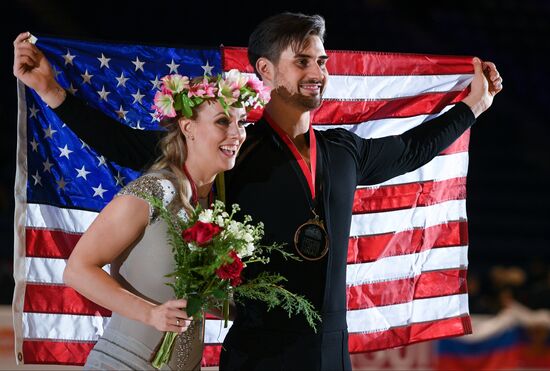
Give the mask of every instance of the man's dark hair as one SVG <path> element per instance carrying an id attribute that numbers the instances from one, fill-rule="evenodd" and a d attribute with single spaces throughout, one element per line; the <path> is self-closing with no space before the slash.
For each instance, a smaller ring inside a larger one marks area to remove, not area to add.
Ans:
<path id="1" fill-rule="evenodd" d="M 290 45 L 294 51 L 298 51 L 302 49 L 307 38 L 312 35 L 317 36 L 324 42 L 325 30 L 325 22 L 323 17 L 319 15 L 307 15 L 299 13 L 284 12 L 270 17 L 260 23 L 255 29 L 249 37 L 248 50 L 248 58 L 250 63 L 256 72 L 256 62 L 260 57 L 264 57 L 274 63 L 277 63 L 282 52 Z"/>

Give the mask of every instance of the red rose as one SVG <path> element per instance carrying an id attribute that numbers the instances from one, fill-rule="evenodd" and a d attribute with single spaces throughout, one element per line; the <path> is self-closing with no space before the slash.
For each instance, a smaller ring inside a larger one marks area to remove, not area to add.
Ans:
<path id="1" fill-rule="evenodd" d="M 216 224 L 209 223 L 205 223 L 198 220 L 193 226 L 183 231 L 182 234 L 183 239 L 187 242 L 196 242 L 199 246 L 203 246 L 207 244 L 217 235 L 224 229 Z"/>
<path id="2" fill-rule="evenodd" d="M 244 266 L 241 260 L 233 249 L 228 255 L 233 259 L 233 262 L 224 264 L 219 268 L 216 271 L 217 276 L 222 279 L 227 279 L 231 280 L 231 285 L 235 287 L 241 283 L 241 278 L 240 276 Z"/>

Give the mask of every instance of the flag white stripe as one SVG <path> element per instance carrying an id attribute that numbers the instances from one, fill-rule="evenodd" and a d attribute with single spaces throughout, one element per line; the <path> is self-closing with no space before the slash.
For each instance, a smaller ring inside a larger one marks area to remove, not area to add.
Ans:
<path id="1" fill-rule="evenodd" d="M 357 264 L 347 264 L 346 281 L 347 285 L 358 285 L 408 278 L 417 276 L 424 272 L 437 270 L 463 268 L 467 266 L 468 262 L 467 256 L 468 246 L 455 246 L 451 247 L 432 249 L 417 253 L 404 255 L 394 256 L 378 259 L 377 261 Z"/>
<path id="2" fill-rule="evenodd" d="M 466 220 L 466 200 L 452 200 L 432 205 L 401 210 L 391 211 L 369 214 L 354 214 L 351 221 L 350 236 L 359 236 L 379 234 L 404 231 L 416 228 L 426 228 L 452 221 Z"/>
<path id="3" fill-rule="evenodd" d="M 27 204 L 27 214 L 26 227 L 41 228 L 53 230 L 59 230 L 74 233 L 83 233 L 91 224 L 98 214 L 97 212 L 88 211 L 73 209 L 67 209 L 48 205 L 34 204 Z"/>
<path id="4" fill-rule="evenodd" d="M 468 152 L 461 152 L 452 154 L 437 156 L 425 165 L 415 170 L 393 178 L 381 183 L 374 185 L 357 187 L 358 189 L 365 188 L 376 188 L 382 186 L 405 184 L 430 181 L 440 181 L 457 178 L 466 177 L 468 169 L 469 157 Z"/>
<path id="5" fill-rule="evenodd" d="M 78 341 L 96 341 L 103 332 L 105 327 L 110 319 L 109 317 L 81 315 L 58 314 L 38 313 L 23 313 L 23 334 L 26 339 L 54 339 Z"/>
<path id="6" fill-rule="evenodd" d="M 23 313 L 24 322 L 24 337 L 27 339 L 54 339 L 78 341 L 97 341 L 111 317 L 66 314 L 32 313 Z M 213 320 L 207 319 L 205 327 L 205 336 L 204 341 L 208 344 L 222 343 L 233 322 L 228 320 L 228 327 L 225 329 L 223 320 Z"/>
<path id="7" fill-rule="evenodd" d="M 332 75 L 323 95 L 324 99 L 379 100 L 413 96 L 430 93 L 446 92 L 453 91 L 462 91 L 468 86 L 474 75 L 420 75 L 398 76 L 354 76 Z"/>
<path id="8" fill-rule="evenodd" d="M 205 324 L 205 328 L 204 343 L 207 344 L 213 344 L 222 343 L 233 322 L 228 320 L 228 327 L 225 329 L 223 320 L 213 320 L 207 319 Z"/>
<path id="9" fill-rule="evenodd" d="M 382 331 L 395 327 L 409 325 L 413 323 L 419 323 L 460 316 L 468 313 L 468 294 L 459 294 L 432 298 L 414 300 L 411 302 L 380 307 L 374 307 L 365 309 L 348 311 L 347 316 L 348 331 L 351 333 L 372 332 Z"/>
<path id="10" fill-rule="evenodd" d="M 331 75 L 322 98 L 329 99 L 362 100 L 372 100 L 393 99 L 401 97 L 407 97 L 430 93 L 454 91 L 461 91 L 469 85 L 473 77 L 473 74 L 455 74 L 451 75 L 414 75 L 392 76 L 361 76 Z"/>
<path id="11" fill-rule="evenodd" d="M 419 299 L 406 303 L 350 311 L 346 312 L 349 333 L 360 332 L 373 332 L 385 330 L 395 327 L 453 317 L 468 313 L 467 306 L 468 301 L 467 294 L 462 294 L 424 299 Z M 74 341 L 95 341 L 103 331 L 109 319 L 104 317 L 79 315 L 32 313 L 23 313 L 24 325 L 23 331 L 25 339 L 52 339 Z M 226 335 L 229 328 L 223 328 L 223 320 L 206 320 L 205 343 L 221 343 Z"/>
<path id="12" fill-rule="evenodd" d="M 49 284 L 53 284 L 64 285 L 63 274 L 67 262 L 65 259 L 49 258 L 25 257 L 25 265 L 27 282 Z M 110 269 L 110 263 L 101 268 L 106 272 L 109 273 Z"/>
<path id="13" fill-rule="evenodd" d="M 457 246 L 453 247 L 432 249 L 418 253 L 383 258 L 373 262 L 347 265 L 347 285 L 355 285 L 411 277 L 426 271 L 459 268 L 467 266 L 467 246 Z M 63 285 L 63 272 L 66 265 L 66 259 L 26 257 L 25 261 L 27 282 Z M 108 273 L 110 265 L 106 265 L 103 269 Z"/>
<path id="14" fill-rule="evenodd" d="M 440 113 L 429 115 L 421 115 L 399 118 L 387 118 L 374 120 L 370 120 L 365 122 L 350 124 L 320 125 L 314 125 L 314 129 L 319 130 L 325 130 L 338 128 L 342 128 L 354 133 L 363 138 L 376 138 L 400 134 L 419 125 L 424 122 L 437 117 L 451 109 L 455 105 L 454 104 L 445 107 Z"/>

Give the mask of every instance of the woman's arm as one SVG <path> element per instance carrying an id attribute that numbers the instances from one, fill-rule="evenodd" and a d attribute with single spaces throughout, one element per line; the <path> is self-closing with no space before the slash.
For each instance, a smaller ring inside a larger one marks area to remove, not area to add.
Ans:
<path id="1" fill-rule="evenodd" d="M 160 331 L 183 332 L 187 327 L 190 321 L 185 321 L 187 314 L 183 309 L 186 305 L 186 300 L 172 300 L 160 305 L 153 303 L 130 292 L 121 285 L 112 277 L 101 268 L 112 262 L 139 239 L 143 233 L 149 221 L 149 204 L 145 201 L 136 197 L 127 195 L 122 195 L 115 198 L 104 208 L 78 242 L 68 260 L 63 276 L 65 283 L 72 287 L 84 296 L 98 304 L 130 319 L 137 320 L 154 327 Z M 180 326 L 176 326 L 178 319 Z"/>

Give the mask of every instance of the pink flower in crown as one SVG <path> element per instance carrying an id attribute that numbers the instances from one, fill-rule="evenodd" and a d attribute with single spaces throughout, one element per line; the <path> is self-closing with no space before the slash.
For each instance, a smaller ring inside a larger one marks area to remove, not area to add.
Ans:
<path id="1" fill-rule="evenodd" d="M 249 87 L 257 93 L 259 98 L 264 104 L 268 102 L 270 102 L 269 101 L 271 97 L 270 92 L 271 94 L 271 89 L 263 84 L 264 83 L 260 80 L 254 75 L 249 78 L 247 82 L 247 86 Z"/>
<path id="2" fill-rule="evenodd" d="M 240 90 L 236 86 L 236 84 L 230 84 L 223 80 L 220 80 L 219 84 L 218 96 L 222 98 L 229 107 L 236 102 L 239 98 L 240 94 Z"/>
<path id="3" fill-rule="evenodd" d="M 157 91 L 153 100 L 155 104 L 151 107 L 156 111 L 158 118 L 167 117 L 176 117 L 176 112 L 174 106 L 174 100 L 172 94 L 167 90 L 163 91 Z"/>
<path id="4" fill-rule="evenodd" d="M 189 89 L 189 79 L 187 76 L 183 76 L 178 74 L 168 75 L 164 76 L 161 80 L 163 84 L 163 90 L 165 89 L 169 90 L 172 94 L 176 94 L 181 92 L 184 90 Z"/>
<path id="5" fill-rule="evenodd" d="M 216 82 L 208 82 L 208 78 L 203 78 L 202 82 L 191 85 L 189 89 L 188 96 L 190 98 L 194 96 L 205 98 L 206 97 L 214 98 L 216 93 Z"/>

